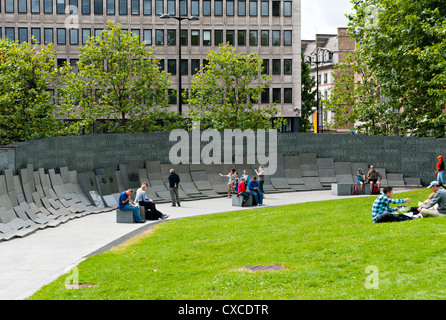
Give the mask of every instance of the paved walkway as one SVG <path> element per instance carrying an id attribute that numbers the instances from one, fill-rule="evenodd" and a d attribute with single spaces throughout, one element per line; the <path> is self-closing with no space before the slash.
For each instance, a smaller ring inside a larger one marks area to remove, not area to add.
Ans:
<path id="1" fill-rule="evenodd" d="M 105 251 L 127 239 L 160 222 L 154 221 L 148 221 L 144 224 L 117 224 L 114 210 L 106 213 L 94 214 L 72 220 L 55 228 L 46 228 L 24 238 L 18 238 L 0 243 L 0 300 L 20 300 L 29 297 L 43 286 L 53 281 L 87 258 L 88 256 Z M 157 204 L 157 208 L 162 212 L 170 216 L 168 220 L 193 216 L 223 212 L 250 209 L 255 207 L 245 208 L 233 207 L 230 198 L 217 198 L 204 200 L 184 201 L 180 207 L 172 207 L 168 204 Z M 348 198 L 331 195 L 331 190 L 267 194 L 263 207 L 284 205 L 304 202 Z"/>

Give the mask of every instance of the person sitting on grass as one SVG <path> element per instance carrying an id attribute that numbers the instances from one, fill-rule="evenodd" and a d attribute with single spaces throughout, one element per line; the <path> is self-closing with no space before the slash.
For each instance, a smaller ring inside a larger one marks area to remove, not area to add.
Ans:
<path id="1" fill-rule="evenodd" d="M 421 215 L 419 214 L 412 216 L 401 214 L 397 212 L 401 207 L 390 208 L 389 204 L 399 204 L 411 202 L 411 198 L 401 199 L 393 199 L 393 187 L 385 187 L 382 194 L 375 199 L 372 208 L 372 219 L 374 223 L 393 222 L 403 221 L 421 218 Z"/>
<path id="2" fill-rule="evenodd" d="M 439 217 L 446 216 L 446 191 L 441 185 L 438 181 L 432 181 L 428 188 L 431 188 L 434 194 L 431 200 L 427 204 L 423 204 L 418 208 L 418 212 L 424 217 Z M 433 207 L 438 204 L 437 208 Z"/>
<path id="3" fill-rule="evenodd" d="M 259 206 L 263 205 L 263 195 L 259 189 L 259 184 L 256 180 L 256 177 L 254 176 L 248 185 L 248 188 L 250 192 L 253 196 L 256 204 Z"/>

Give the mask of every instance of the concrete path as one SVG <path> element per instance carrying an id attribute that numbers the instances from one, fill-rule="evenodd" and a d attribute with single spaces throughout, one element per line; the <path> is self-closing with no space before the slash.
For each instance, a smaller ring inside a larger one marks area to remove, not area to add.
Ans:
<path id="1" fill-rule="evenodd" d="M 64 274 L 91 255 L 105 251 L 131 237 L 163 221 L 148 221 L 144 224 L 116 224 L 115 210 L 106 213 L 94 214 L 72 220 L 55 228 L 46 228 L 24 238 L 18 238 L 0 243 L 0 300 L 22 300 L 32 295 L 43 286 L 53 281 Z M 231 211 L 251 209 L 256 207 L 245 208 L 233 207 L 231 199 L 224 198 L 189 201 L 184 201 L 180 207 L 172 207 L 168 204 L 157 204 L 157 208 L 162 212 L 170 216 L 167 220 Z M 351 196 L 340 197 L 332 195 L 330 190 L 318 191 L 267 194 L 263 207 L 284 205 L 304 202 L 346 198 Z"/>

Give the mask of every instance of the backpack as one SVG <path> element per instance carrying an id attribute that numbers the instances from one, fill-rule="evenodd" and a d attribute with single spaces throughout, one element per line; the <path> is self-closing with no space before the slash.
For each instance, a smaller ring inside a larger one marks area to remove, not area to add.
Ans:
<path id="1" fill-rule="evenodd" d="M 380 188 L 376 185 L 374 185 L 372 192 L 372 194 L 380 194 Z"/>
<path id="2" fill-rule="evenodd" d="M 357 185 L 353 185 L 352 188 L 352 195 L 358 195 L 359 193 Z"/>

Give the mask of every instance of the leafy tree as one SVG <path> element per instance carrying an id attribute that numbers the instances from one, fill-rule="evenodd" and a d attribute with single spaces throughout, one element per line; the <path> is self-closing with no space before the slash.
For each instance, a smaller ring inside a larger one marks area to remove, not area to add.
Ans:
<path id="1" fill-rule="evenodd" d="M 301 96 L 302 102 L 300 124 L 300 128 L 301 132 L 306 132 L 311 128 L 310 117 L 315 113 L 315 108 L 316 90 L 312 90 L 315 84 L 315 80 L 311 75 L 311 69 L 309 65 L 304 62 L 304 57 L 302 53 L 301 71 L 301 75 L 302 91 Z"/>
<path id="2" fill-rule="evenodd" d="M 270 77 L 262 73 L 262 60 L 255 54 L 242 55 L 237 53 L 235 48 L 227 44 L 220 45 L 218 51 L 210 50 L 207 55 L 207 64 L 195 76 L 189 97 L 187 101 L 190 107 L 189 116 L 192 121 L 200 121 L 202 129 L 213 128 L 218 130 L 231 129 L 262 129 L 279 128 L 284 120 L 280 117 L 273 121 L 279 112 L 275 104 L 262 107 L 253 105 L 258 101 L 263 89 L 269 87 Z"/>
<path id="3" fill-rule="evenodd" d="M 140 43 L 139 38 L 130 32 L 122 31 L 120 25 L 109 22 L 106 29 L 99 36 L 91 38 L 79 51 L 78 73 L 74 71 L 66 73 L 63 79 L 66 84 L 60 90 L 60 97 L 61 113 L 79 121 L 75 122 L 75 130 L 85 129 L 87 132 L 91 131 L 93 123 L 96 127 L 101 126 L 100 119 L 113 119 L 117 121 L 107 121 L 107 129 L 111 132 L 126 132 L 157 131 L 161 129 L 160 123 L 164 116 L 173 117 L 167 110 L 168 106 L 168 87 L 170 83 L 170 76 L 159 68 L 159 60 L 153 57 L 153 48 L 146 49 L 145 43 Z M 181 120 L 179 115 L 176 120 Z"/>
<path id="4" fill-rule="evenodd" d="M 52 84 L 56 80 L 59 70 L 55 65 L 55 53 L 51 46 L 38 46 L 34 44 L 13 42 L 0 39 L 0 143 L 5 144 L 47 137 L 57 134 L 61 124 L 55 117 L 51 94 L 49 90 Z"/>
<path id="5" fill-rule="evenodd" d="M 344 92 L 347 96 L 331 96 L 335 99 L 353 100 L 352 120 L 365 121 L 366 125 L 359 126 L 364 132 L 374 134 L 393 134 L 396 130 L 403 134 L 407 133 L 418 136 L 431 136 L 444 137 L 446 133 L 446 117 L 444 113 L 446 102 L 446 58 L 444 53 L 446 48 L 446 8 L 444 1 L 434 0 L 352 0 L 354 7 L 354 13 L 348 15 L 350 30 L 353 36 L 359 40 L 353 61 L 345 62 L 344 67 L 351 66 L 353 71 L 364 70 L 361 81 L 366 85 L 355 85 L 354 95 Z M 346 81 L 340 81 L 341 85 Z"/>

